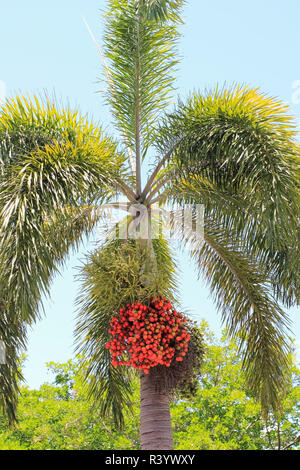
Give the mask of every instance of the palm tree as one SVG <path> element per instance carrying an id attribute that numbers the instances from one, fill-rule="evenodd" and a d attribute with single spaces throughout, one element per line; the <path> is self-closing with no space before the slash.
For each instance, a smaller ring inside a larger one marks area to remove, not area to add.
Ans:
<path id="1" fill-rule="evenodd" d="M 19 379 L 18 354 L 26 344 L 26 329 L 40 317 L 42 296 L 49 291 L 51 280 L 71 249 L 76 248 L 84 236 L 90 233 L 103 216 L 98 207 L 120 208 L 129 212 L 124 221 L 132 224 L 138 216 L 131 208 L 144 206 L 148 219 L 152 213 L 163 214 L 167 207 L 204 204 L 204 234 L 194 230 L 200 215 L 193 209 L 191 220 L 183 226 L 182 211 L 172 210 L 170 225 L 190 251 L 199 271 L 208 282 L 223 320 L 232 336 L 238 335 L 249 389 L 260 401 L 264 412 L 280 408 L 280 397 L 284 390 L 288 348 L 287 332 L 288 319 L 280 304 L 287 307 L 299 302 L 299 147 L 296 141 L 296 128 L 286 106 L 256 89 L 239 86 L 192 94 L 186 103 L 180 102 L 173 111 L 165 112 L 170 103 L 177 60 L 176 50 L 183 0 L 109 0 L 104 41 L 106 61 L 104 67 L 107 85 L 107 98 L 119 136 L 118 143 L 106 136 L 100 128 L 90 123 L 78 113 L 52 104 L 49 99 L 22 97 L 7 100 L 0 111 L 0 280 L 1 302 L 0 335 L 6 346 L 6 364 L 1 366 L 0 387 L 0 403 L 11 422 L 15 421 Z M 127 302 L 149 302 L 149 298 L 161 294 L 176 302 L 176 263 L 161 230 L 157 239 L 141 236 L 134 240 L 113 239 L 108 235 L 104 243 L 91 253 L 81 271 L 82 289 L 78 300 L 80 308 L 76 335 L 79 347 L 89 362 L 88 386 L 103 414 L 113 414 L 117 426 L 123 424 L 123 409 L 130 404 L 131 381 L 135 372 L 125 366 L 112 367 L 110 352 L 105 347 L 109 337 L 109 322 Z M 141 449 L 171 449 L 173 445 L 169 405 L 173 388 L 179 387 L 183 374 L 179 371 L 194 368 L 195 360 L 173 365 L 167 374 L 165 366 L 153 367 L 149 374 L 141 373 Z M 142 176 L 143 161 L 156 151 L 157 158 L 144 186 Z M 118 195 L 124 198 L 118 206 Z"/>

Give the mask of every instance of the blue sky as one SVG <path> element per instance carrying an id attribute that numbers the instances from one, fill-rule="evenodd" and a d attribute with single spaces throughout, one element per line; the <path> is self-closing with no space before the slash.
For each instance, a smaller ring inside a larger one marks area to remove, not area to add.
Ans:
<path id="1" fill-rule="evenodd" d="M 299 29 L 300 4 L 298 0 L 254 0 L 247 2 L 236 0 L 209 0 L 189 0 L 184 12 L 185 25 L 182 30 L 184 36 L 180 43 L 179 50 L 182 60 L 178 71 L 177 94 L 184 98 L 191 90 L 210 88 L 217 84 L 241 82 L 279 97 L 290 105 L 299 122 L 300 116 L 300 52 Z M 82 20 L 83 14 L 101 45 L 103 31 L 100 11 L 105 7 L 105 0 L 0 0 L 0 99 L 6 89 L 6 95 L 11 96 L 17 93 L 38 93 L 46 90 L 88 114 L 111 131 L 111 118 L 99 92 L 103 89 L 101 65 L 98 54 Z M 66 267 L 52 285 L 51 300 L 45 300 L 46 317 L 37 323 L 29 334 L 29 344 L 25 369 L 25 377 L 30 387 L 36 387 L 49 378 L 44 364 L 48 361 L 62 362 L 73 356 L 73 332 L 75 316 L 74 300 L 79 287 L 74 281 L 75 267 L 79 265 L 85 251 L 92 248 L 92 244 L 85 244 L 78 254 L 71 256 Z M 209 291 L 201 281 L 197 281 L 197 276 L 185 253 L 178 258 L 181 269 L 181 295 L 183 307 L 189 310 L 195 319 L 205 318 L 216 333 L 220 332 L 221 320 L 209 295 Z M 300 346 L 300 330 L 299 309 L 290 309 L 294 334 Z"/>

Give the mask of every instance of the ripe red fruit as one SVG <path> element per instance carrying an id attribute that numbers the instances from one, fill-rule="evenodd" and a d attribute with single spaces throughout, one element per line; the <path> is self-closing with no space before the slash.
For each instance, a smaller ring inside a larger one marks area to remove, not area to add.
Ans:
<path id="1" fill-rule="evenodd" d="M 106 345 L 112 356 L 112 364 L 115 368 L 119 365 L 131 366 L 137 369 L 143 370 L 145 374 L 149 373 L 149 369 L 160 364 L 170 367 L 173 360 L 180 362 L 186 354 L 190 337 L 186 330 L 185 324 L 186 320 L 182 315 L 173 310 L 170 301 L 161 297 L 154 299 L 150 299 L 150 305 L 143 305 L 137 302 L 120 309 L 119 315 L 117 315 L 111 319 L 109 332 L 112 338 Z"/>

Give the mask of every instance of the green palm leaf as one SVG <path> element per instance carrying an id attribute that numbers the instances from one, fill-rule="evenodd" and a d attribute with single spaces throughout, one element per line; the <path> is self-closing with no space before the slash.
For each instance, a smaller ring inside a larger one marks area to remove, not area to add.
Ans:
<path id="1" fill-rule="evenodd" d="M 18 357 L 26 342 L 26 329 L 39 315 L 42 294 L 47 293 L 52 278 L 70 250 L 77 247 L 83 236 L 89 234 L 101 217 L 98 207 L 120 191 L 127 199 L 126 208 L 137 202 L 145 203 L 150 214 L 154 202 L 173 202 L 205 205 L 204 245 L 190 226 L 181 234 L 182 241 L 189 245 L 199 270 L 207 280 L 230 333 L 239 336 L 249 388 L 260 400 L 264 410 L 280 408 L 279 397 L 284 388 L 288 346 L 286 336 L 288 319 L 277 303 L 280 298 L 287 306 L 299 301 L 299 202 L 299 146 L 296 140 L 296 127 L 285 106 L 279 101 L 247 87 L 237 86 L 204 94 L 193 94 L 186 104 L 180 103 L 176 110 L 159 121 L 171 99 L 177 57 L 175 53 L 182 0 L 109 0 L 104 43 L 108 64 L 105 68 L 108 82 L 107 99 L 132 162 L 135 155 L 135 175 L 128 177 L 128 163 L 116 144 L 77 112 L 59 108 L 47 100 L 23 98 L 8 101 L 0 110 L 0 284 L 1 300 L 0 337 L 7 346 L 7 362 L 0 370 L 0 403 L 12 422 L 15 418 L 16 398 L 19 378 Z M 80 349 L 89 362 L 87 383 L 103 414 L 112 414 L 117 425 L 123 425 L 122 409 L 130 404 L 130 372 L 112 367 L 106 345 L 110 317 L 125 303 L 139 299 L 146 301 L 153 294 L 162 293 L 171 298 L 176 286 L 175 265 L 167 244 L 162 237 L 154 241 L 151 250 L 148 242 L 110 242 L 91 255 L 81 273 L 82 293 L 79 299 L 80 310 L 76 336 Z M 142 191 L 142 159 L 154 143 L 162 156 Z M 173 228 L 182 227 L 182 220 L 174 215 Z"/>
<path id="2" fill-rule="evenodd" d="M 9 101 L 1 108 L 0 117 L 1 155 L 0 192 L 0 278 L 1 303 L 7 317 L 8 333 L 12 327 L 21 333 L 14 338 L 21 346 L 25 341 L 25 322 L 30 324 L 37 318 L 41 305 L 41 296 L 48 292 L 52 277 L 57 271 L 57 266 L 62 262 L 70 247 L 77 243 L 83 234 L 92 229 L 96 219 L 84 206 L 92 202 L 100 203 L 114 193 L 122 174 L 123 156 L 117 152 L 116 145 L 104 136 L 101 130 L 87 122 L 76 113 L 66 110 L 58 110 L 48 101 L 41 103 L 36 97 L 34 102 L 24 98 Z M 16 391 L 15 374 L 17 374 L 17 354 L 21 348 L 12 347 L 11 365 L 2 367 L 1 374 L 2 385 L 7 388 L 10 384 L 12 393 L 6 395 L 15 404 L 14 392 Z M 2 331 L 3 340 L 9 349 L 10 340 Z"/>
<path id="3" fill-rule="evenodd" d="M 267 234 L 267 220 L 271 219 L 273 226 L 272 235 L 275 231 L 275 225 L 282 219 L 294 221 L 294 210 L 299 201 L 299 147 L 296 141 L 296 125 L 288 114 L 288 107 L 277 101 L 264 95 L 257 90 L 238 87 L 222 91 L 216 90 L 206 95 L 195 94 L 186 105 L 181 104 L 177 111 L 169 116 L 165 125 L 161 130 L 163 144 L 178 141 L 173 153 L 173 158 L 180 166 L 181 173 L 185 173 L 187 177 L 191 174 L 206 177 L 210 183 L 216 184 L 219 188 L 248 198 L 249 203 L 260 212 L 261 217 L 266 223 L 265 230 Z M 273 237 L 269 234 L 270 242 Z"/>
<path id="4" fill-rule="evenodd" d="M 191 255 L 198 267 L 199 271 L 207 281 L 212 293 L 218 309 L 222 311 L 222 316 L 230 334 L 239 338 L 249 388 L 260 401 L 264 413 L 271 409 L 280 409 L 280 393 L 284 391 L 285 383 L 285 373 L 288 362 L 289 345 L 285 339 L 289 323 L 286 315 L 281 309 L 272 296 L 271 287 L 265 268 L 254 258 L 249 255 L 243 246 L 243 240 L 238 244 L 232 241 L 231 233 L 219 225 L 211 218 L 206 217 L 205 221 L 203 238 L 195 231 L 193 225 L 184 221 L 186 227 L 182 233 L 183 218 L 175 214 L 173 225 L 191 251 Z"/>
<path id="5" fill-rule="evenodd" d="M 286 234 L 278 230 L 275 243 L 270 244 L 260 217 L 260 212 L 249 202 L 248 198 L 243 195 L 227 189 L 220 189 L 215 182 L 210 182 L 208 178 L 191 174 L 187 179 L 177 180 L 166 193 L 166 197 L 180 204 L 203 204 L 205 208 L 205 218 L 213 219 L 215 223 L 226 230 L 230 230 L 232 243 L 239 244 L 241 237 L 243 241 L 243 250 L 258 259 L 264 266 L 272 283 L 274 295 L 288 307 L 294 304 L 299 304 L 300 299 L 299 272 L 300 267 L 299 238 L 299 227 L 287 238 Z"/>
<path id="6" fill-rule="evenodd" d="M 288 306 L 299 301 L 299 287 L 298 272 L 300 260 L 299 245 L 299 212 L 300 202 L 299 179 L 299 146 L 296 140 L 296 127 L 292 118 L 287 114 L 288 108 L 279 101 L 264 95 L 257 90 L 236 86 L 231 89 L 217 90 L 205 95 L 195 94 L 186 105 L 181 104 L 176 112 L 169 115 L 161 129 L 161 137 L 158 145 L 168 158 L 163 159 L 164 163 L 171 162 L 170 175 L 167 181 L 175 184 L 173 194 L 182 190 L 190 194 L 189 200 L 205 204 L 207 213 L 211 214 L 232 230 L 232 235 L 238 239 L 242 237 L 248 241 L 245 245 L 250 252 L 254 252 L 269 269 L 269 276 L 273 278 L 273 286 L 278 297 Z M 174 163 L 178 168 L 174 176 Z"/>
<path id="7" fill-rule="evenodd" d="M 10 424 L 13 424 L 16 420 L 16 414 L 17 402 L 19 391 L 19 383 L 23 378 L 21 373 L 19 360 L 21 352 L 25 346 L 26 338 L 26 331 L 24 325 L 13 319 L 14 316 L 4 308 L 4 303 L 1 299 L 0 318 L 0 339 L 5 347 L 5 355 L 3 364 L 0 363 L 0 407 L 5 415 L 6 415 Z"/>
<path id="8" fill-rule="evenodd" d="M 44 233 L 45 221 L 55 213 L 60 213 L 64 207 L 78 207 L 92 201 L 101 201 L 109 196 L 121 175 L 122 156 L 118 155 L 115 144 L 103 137 L 100 130 L 89 125 L 75 114 L 59 112 L 48 102 L 45 107 L 37 101 L 35 107 L 28 101 L 19 99 L 15 102 L 9 102 L 0 115 L 1 132 L 5 137 L 6 152 L 2 154 L 3 167 L 0 182 L 0 230 L 1 236 L 0 249 L 2 256 L 0 282 L 3 289 L 10 293 L 7 298 L 17 306 L 16 311 L 22 312 L 22 318 L 27 319 L 34 317 L 41 294 L 47 289 L 50 277 L 59 254 L 54 249 Z M 31 137 L 28 142 L 24 136 L 27 127 L 31 128 Z M 32 138 L 36 126 L 36 139 Z M 53 125 L 56 135 L 52 137 Z M 42 128 L 43 140 L 39 133 Z M 45 135 L 48 140 L 45 144 Z"/>
<path id="9" fill-rule="evenodd" d="M 117 426 L 123 426 L 123 412 L 126 407 L 130 407 L 130 400 L 132 372 L 126 367 L 120 367 L 116 368 L 111 365 L 111 355 L 105 347 L 110 338 L 109 326 L 112 316 L 118 314 L 120 308 L 137 300 L 147 304 L 150 297 L 156 297 L 159 293 L 173 300 L 176 287 L 175 265 L 168 244 L 162 237 L 153 241 L 154 259 L 147 249 L 141 248 L 139 242 L 134 240 L 114 240 L 104 243 L 102 247 L 89 255 L 86 263 L 80 272 L 79 276 L 81 283 L 80 294 L 78 298 L 79 313 L 76 330 L 76 341 L 78 350 L 87 363 L 87 374 L 86 379 L 90 395 L 103 415 L 112 415 Z M 149 264 L 152 266 L 147 273 L 144 267 Z"/>

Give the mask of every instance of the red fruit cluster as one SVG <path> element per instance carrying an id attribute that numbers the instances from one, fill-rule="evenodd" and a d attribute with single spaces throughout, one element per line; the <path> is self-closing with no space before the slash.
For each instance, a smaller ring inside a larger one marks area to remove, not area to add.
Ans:
<path id="1" fill-rule="evenodd" d="M 148 375 L 149 369 L 160 364 L 169 367 L 174 359 L 179 362 L 182 361 L 187 352 L 190 336 L 187 331 L 185 324 L 187 320 L 182 314 L 173 309 L 170 301 L 161 297 L 150 299 L 150 305 L 146 305 L 136 302 L 133 304 L 127 304 L 126 308 L 121 308 L 118 316 L 112 318 L 109 332 L 113 339 L 105 345 L 112 355 L 112 365 L 116 367 L 119 365 L 131 366 L 137 369 L 141 369 Z"/>

